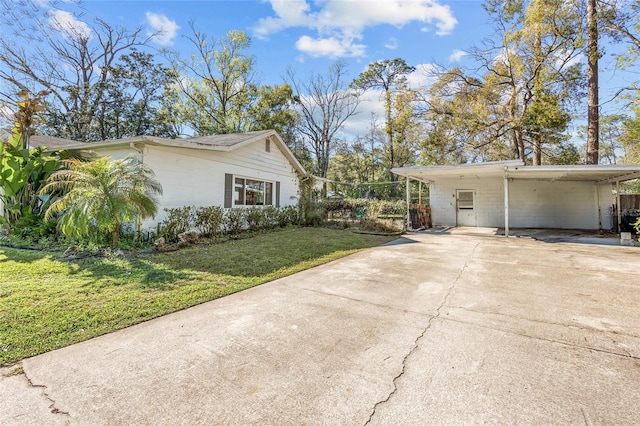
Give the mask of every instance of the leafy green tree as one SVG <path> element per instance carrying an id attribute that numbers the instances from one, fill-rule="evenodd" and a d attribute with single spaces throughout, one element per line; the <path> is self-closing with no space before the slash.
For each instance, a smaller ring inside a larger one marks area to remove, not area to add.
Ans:
<path id="1" fill-rule="evenodd" d="M 619 138 L 624 152 L 624 162 L 628 164 L 640 164 L 640 107 L 633 108 L 634 116 L 624 120 L 622 124 L 622 133 Z"/>
<path id="2" fill-rule="evenodd" d="M 169 122 L 162 121 L 159 110 L 165 89 L 175 77 L 172 70 L 154 61 L 153 55 L 132 49 L 130 53 L 121 56 L 118 63 L 112 69 L 109 80 L 105 83 L 107 88 L 104 98 L 97 111 L 98 118 L 97 125 L 97 135 L 99 139 L 103 140 L 146 135 L 169 137 L 177 137 Z"/>
<path id="3" fill-rule="evenodd" d="M 293 141 L 295 129 L 300 121 L 300 117 L 294 108 L 293 89 L 287 84 L 272 86 L 266 85 L 258 88 L 256 94 L 256 101 L 247 109 L 247 115 L 250 121 L 249 128 L 252 130 L 276 130 L 283 139 L 287 145 L 291 145 Z"/>
<path id="4" fill-rule="evenodd" d="M 424 96 L 427 106 L 422 113 L 427 136 L 421 141 L 420 164 L 456 164 L 477 161 L 501 160 L 513 156 L 514 150 L 509 137 L 509 127 L 503 124 L 508 106 L 500 101 L 502 94 L 489 75 L 487 81 L 467 75 L 461 68 L 453 68 L 449 70 L 439 70 L 437 79 Z"/>
<path id="5" fill-rule="evenodd" d="M 612 38 L 615 42 L 628 44 L 628 50 L 618 58 L 619 66 L 626 67 L 634 63 L 640 54 L 640 0 L 598 0 L 597 4 L 598 8 L 597 12 L 600 19 L 600 26 L 603 32 Z"/>
<path id="6" fill-rule="evenodd" d="M 363 196 L 363 187 L 359 185 L 371 182 L 372 153 L 368 151 L 365 140 L 359 139 L 351 143 L 340 141 L 337 145 L 335 153 L 331 159 L 328 172 L 328 176 L 331 180 L 346 184 L 342 185 L 331 184 L 334 190 L 338 191 L 343 195 L 352 198 L 358 198 Z"/>
<path id="7" fill-rule="evenodd" d="M 608 164 L 617 164 L 620 159 L 619 157 L 622 150 L 621 138 L 623 134 L 623 124 L 628 118 L 628 116 L 621 114 L 614 114 L 610 115 L 600 115 L 600 142 L 599 146 L 600 150 L 599 156 L 600 162 Z"/>
<path id="8" fill-rule="evenodd" d="M 358 76 L 358 78 L 351 84 L 355 87 L 366 90 L 371 89 L 380 89 L 384 100 L 386 125 L 387 143 L 386 150 L 388 154 L 389 164 L 390 168 L 396 167 L 396 151 L 394 143 L 394 121 L 392 117 L 393 101 L 394 92 L 406 90 L 406 75 L 415 71 L 415 67 L 409 66 L 403 59 L 397 58 L 396 59 L 379 61 L 369 64 L 368 68 Z M 398 179 L 394 174 L 390 173 L 390 177 L 392 181 Z"/>
<path id="9" fill-rule="evenodd" d="M 177 77 L 175 82 L 179 90 L 181 104 L 178 110 L 182 119 L 199 135 L 234 133 L 248 130 L 248 110 L 257 95 L 257 87 L 254 81 L 255 58 L 246 53 L 251 44 L 251 39 L 245 32 L 234 30 L 230 31 L 216 42 L 190 24 L 193 34 L 189 39 L 196 52 L 188 58 L 184 59 L 174 55 L 170 58 Z"/>
<path id="10" fill-rule="evenodd" d="M 196 52 L 188 58 L 182 58 L 174 52 L 168 54 L 173 67 L 174 77 L 173 83 L 167 86 L 164 95 L 165 99 L 159 112 L 163 121 L 169 124 L 176 135 L 191 133 L 202 135 L 233 133 L 267 129 L 277 130 L 289 145 L 293 141 L 288 139 L 298 121 L 298 115 L 292 107 L 293 101 L 291 88 L 287 84 L 272 86 L 260 86 L 255 80 L 255 58 L 246 52 L 251 45 L 251 38 L 243 31 L 233 30 L 217 40 L 213 40 L 198 30 L 191 24 L 192 36 L 188 38 Z"/>
<path id="11" fill-rule="evenodd" d="M 561 141 L 570 117 L 569 108 L 580 99 L 582 81 L 580 66 L 575 60 L 583 44 L 579 9 L 571 2 L 555 2 L 551 0 L 511 1 L 490 1 L 484 5 L 496 28 L 496 35 L 482 46 L 471 49 L 469 57 L 476 65 L 468 71 L 458 68 L 440 71 L 436 82 L 427 97 L 431 119 L 438 117 L 433 124 L 439 126 L 446 124 L 449 128 L 442 128 L 443 133 L 459 139 L 447 144 L 452 147 L 471 146 L 471 156 L 484 159 L 500 157 L 527 160 L 534 164 L 541 164 L 545 145 L 551 146 Z"/>
<path id="12" fill-rule="evenodd" d="M 112 236 L 112 245 L 115 249 L 118 245 L 121 226 L 126 223 L 140 221 L 157 213 L 158 200 L 156 196 L 162 194 L 162 188 L 150 168 L 132 156 L 113 161 L 108 157 L 99 158 L 89 162 L 73 159 L 64 161 L 66 168 L 55 172 L 49 177 L 48 182 L 41 190 L 41 194 L 63 191 L 64 195 L 54 200 L 45 213 L 45 219 L 57 216 L 59 229 L 67 236 L 72 237 L 88 236 L 93 229 L 99 232 L 109 231 Z"/>

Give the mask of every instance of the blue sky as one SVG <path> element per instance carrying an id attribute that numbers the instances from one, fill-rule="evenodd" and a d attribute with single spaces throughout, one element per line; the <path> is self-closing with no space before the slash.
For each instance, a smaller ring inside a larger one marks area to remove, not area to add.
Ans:
<path id="1" fill-rule="evenodd" d="M 399 57 L 418 69 L 411 79 L 416 85 L 426 82 L 422 69 L 435 62 L 445 66 L 451 66 L 465 60 L 464 51 L 491 35 L 492 29 L 480 0 L 203 0 L 196 1 L 146 0 L 111 1 L 105 0 L 87 0 L 82 4 L 86 12 L 82 19 L 88 22 L 97 16 L 112 24 L 120 24 L 131 29 L 139 26 L 150 32 L 162 32 L 152 43 L 152 47 L 174 49 L 187 56 L 192 50 L 184 36 L 190 35 L 190 22 L 194 23 L 197 29 L 211 37 L 218 38 L 231 29 L 246 31 L 253 38 L 250 53 L 255 55 L 259 84 L 281 84 L 283 76 L 289 66 L 300 79 L 311 74 L 323 72 L 339 58 L 347 63 L 351 78 L 355 78 L 373 61 Z M 609 47 L 601 62 L 601 101 L 606 102 L 622 87 L 637 78 L 637 73 L 614 71 L 615 60 L 612 54 L 620 48 Z M 371 93 L 367 102 L 363 103 L 359 117 L 350 123 L 351 132 L 364 132 L 370 120 L 370 111 L 381 112 L 376 93 Z M 615 113 L 623 107 L 619 104 L 608 103 L 606 108 Z M 47 8 L 48 0 L 35 0 Z M 63 0 L 62 7 L 71 0 Z M 66 19 L 63 14 L 57 19 Z"/>
<path id="2" fill-rule="evenodd" d="M 141 25 L 147 30 L 159 30 L 164 32 L 152 45 L 188 52 L 190 48 L 183 38 L 190 33 L 189 23 L 193 22 L 199 30 L 216 38 L 233 29 L 246 31 L 252 38 L 251 52 L 254 56 L 264 84 L 281 83 L 281 77 L 289 66 L 302 75 L 312 71 L 320 72 L 339 58 L 346 61 L 354 77 L 373 61 L 398 57 L 405 59 L 411 65 L 435 62 L 449 65 L 451 56 L 489 34 L 490 27 L 485 25 L 486 19 L 479 0 L 444 2 L 407 0 L 391 0 L 375 1 L 365 0 L 337 1 L 283 0 L 277 1 L 225 0 L 177 1 L 112 1 L 90 0 L 85 2 L 87 17 L 96 16 L 131 27 Z"/>

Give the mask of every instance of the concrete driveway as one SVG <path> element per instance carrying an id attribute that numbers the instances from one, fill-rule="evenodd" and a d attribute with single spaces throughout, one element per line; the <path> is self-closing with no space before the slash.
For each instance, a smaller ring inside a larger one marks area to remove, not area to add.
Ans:
<path id="1" fill-rule="evenodd" d="M 498 236 L 411 234 L 390 245 L 375 248 L 308 271 L 111 334 L 23 361 L 24 373 L 0 377 L 0 425 L 59 424 L 97 425 L 108 424 L 412 425 L 466 423 L 587 424 L 635 424 L 640 423 L 640 248 L 577 244 L 552 244 L 525 238 L 506 238 Z"/>

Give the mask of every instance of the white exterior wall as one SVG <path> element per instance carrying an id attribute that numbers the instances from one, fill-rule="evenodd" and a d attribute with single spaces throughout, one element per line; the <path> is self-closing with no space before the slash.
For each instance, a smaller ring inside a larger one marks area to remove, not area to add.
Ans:
<path id="1" fill-rule="evenodd" d="M 583 229 L 599 229 L 599 224 L 597 194 L 597 186 L 590 182 L 557 181 L 515 180 L 510 182 L 510 210 L 509 223 L 511 227 Z"/>
<path id="2" fill-rule="evenodd" d="M 515 228 L 553 228 L 576 229 L 599 229 L 600 225 L 598 206 L 597 186 L 589 182 L 521 180 L 509 180 L 509 226 Z M 504 227 L 504 187 L 503 178 L 495 178 L 444 179 L 430 184 L 430 199 L 433 224 L 437 226 L 456 226 L 456 190 L 475 190 L 475 210 L 478 227 Z M 611 204 L 611 188 L 605 186 L 609 190 L 601 188 L 600 205 L 602 216 L 602 227 L 607 230 L 611 227 L 606 213 Z"/>
<path id="3" fill-rule="evenodd" d="M 164 208 L 173 208 L 187 206 L 224 206 L 225 184 L 225 174 L 257 179 L 274 182 L 274 205 L 275 203 L 275 182 L 280 182 L 280 206 L 297 205 L 299 193 L 299 179 L 295 170 L 276 145 L 272 143 L 270 152 L 266 152 L 264 140 L 227 152 L 149 145 L 144 148 L 143 161 L 153 169 L 163 188 L 158 214 L 155 218 L 144 223 L 144 228 L 152 228 L 165 217 Z"/>
<path id="4" fill-rule="evenodd" d="M 139 151 L 131 147 L 126 147 L 121 146 L 117 147 L 105 147 L 99 148 L 95 150 L 96 154 L 101 157 L 108 156 L 113 160 L 117 160 L 122 159 L 131 154 L 133 154 L 136 158 L 141 159 L 141 155 Z M 91 150 L 90 144 L 86 150 Z"/>
<path id="5" fill-rule="evenodd" d="M 602 229 L 608 230 L 612 230 L 614 226 L 613 215 L 613 205 L 615 202 L 615 194 L 614 192 L 615 184 L 609 184 L 604 184 L 599 186 L 599 201 L 601 216 L 602 225 Z"/>
<path id="6" fill-rule="evenodd" d="M 459 179 L 443 180 L 430 184 L 430 199 L 433 224 L 439 226 L 456 226 L 456 190 L 475 190 L 475 210 L 478 227 L 502 227 L 504 223 L 504 192 L 502 180 L 492 179 L 473 179 Z"/>

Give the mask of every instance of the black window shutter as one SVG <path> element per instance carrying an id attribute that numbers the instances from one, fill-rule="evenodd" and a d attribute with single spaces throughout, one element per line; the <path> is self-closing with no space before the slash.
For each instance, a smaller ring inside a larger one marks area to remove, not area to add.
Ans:
<path id="1" fill-rule="evenodd" d="M 276 181 L 275 203 L 276 207 L 280 207 L 280 182 L 278 181 Z"/>
<path id="2" fill-rule="evenodd" d="M 232 206 L 233 194 L 233 175 L 231 174 L 225 174 L 225 187 L 224 204 L 224 208 L 231 208 Z"/>

